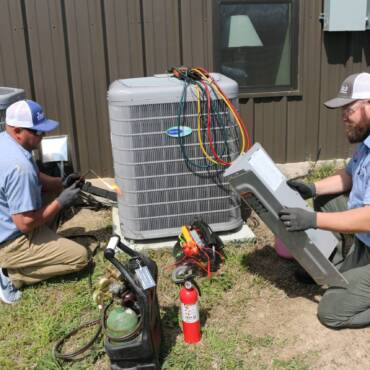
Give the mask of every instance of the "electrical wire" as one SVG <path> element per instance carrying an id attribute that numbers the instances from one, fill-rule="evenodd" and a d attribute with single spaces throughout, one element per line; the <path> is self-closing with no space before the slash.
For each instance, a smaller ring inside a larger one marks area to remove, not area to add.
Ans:
<path id="1" fill-rule="evenodd" d="M 231 164 L 231 162 L 226 162 L 221 159 L 218 155 L 213 144 L 213 140 L 211 130 L 211 102 L 211 96 L 206 83 L 204 82 L 206 81 L 202 81 L 202 83 L 205 89 L 207 98 L 207 106 L 208 110 L 207 111 L 207 129 L 208 137 L 210 148 L 217 162 L 221 164 L 226 166 Z"/>
<path id="2" fill-rule="evenodd" d="M 182 94 L 180 98 L 178 113 L 177 117 L 178 127 L 178 139 L 181 151 L 186 163 L 189 165 L 199 169 L 204 169 L 208 170 L 212 168 L 213 164 L 211 165 L 207 163 L 203 165 L 198 163 L 193 160 L 190 159 L 186 151 L 184 140 L 184 139 L 185 138 L 180 135 L 181 131 L 181 127 L 183 122 L 184 119 L 185 121 L 185 104 L 187 95 L 188 83 L 189 85 L 188 79 L 185 79 Z"/>
<path id="3" fill-rule="evenodd" d="M 220 96 L 229 108 L 236 120 L 239 126 L 242 137 L 242 151 L 247 150 L 250 146 L 250 139 L 248 133 L 240 115 L 234 106 L 216 82 L 210 75 L 206 70 L 201 67 L 191 69 L 198 73 L 207 81 L 215 86 Z"/>
<path id="4" fill-rule="evenodd" d="M 201 106 L 200 91 L 200 87 L 196 85 L 197 101 L 197 128 L 199 144 L 202 151 L 205 157 L 211 162 L 215 164 L 219 163 L 213 159 L 207 152 L 205 147 L 204 146 L 202 137 L 201 132 Z"/>
<path id="5" fill-rule="evenodd" d="M 215 166 L 227 166 L 231 165 L 229 143 L 226 127 L 226 123 L 233 123 L 229 120 L 228 113 L 223 120 L 220 111 L 220 102 L 222 101 L 228 109 L 239 129 L 241 140 L 240 154 L 249 149 L 250 145 L 250 139 L 246 128 L 240 115 L 235 107 L 216 82 L 204 68 L 200 67 L 192 68 L 181 67 L 171 69 L 172 74 L 184 82 L 183 90 L 180 98 L 178 114 L 178 138 L 182 154 L 187 164 L 202 169 L 209 169 Z M 210 162 L 203 165 L 191 160 L 186 152 L 185 145 L 185 140 L 181 134 L 181 127 L 185 120 L 185 112 L 187 97 L 187 90 L 190 85 L 194 85 L 197 99 L 196 107 L 197 109 L 197 129 L 199 145 L 206 161 Z M 216 124 L 222 135 L 222 154 L 218 153 L 216 144 L 217 142 L 217 129 Z M 202 126 L 203 120 L 207 135 L 208 143 L 212 156 L 207 151 L 202 135 Z M 206 112 L 202 113 L 202 102 L 205 107 Z M 224 160 L 225 153 L 228 159 Z"/>
<path id="6" fill-rule="evenodd" d="M 200 82 L 196 81 L 198 86 L 196 86 L 197 98 L 197 124 L 198 136 L 199 144 L 203 153 L 208 160 L 217 165 L 220 164 L 210 156 L 207 152 L 205 148 L 201 133 L 202 122 L 201 103 L 201 98 L 200 93 L 205 93 L 203 86 Z M 217 105 L 217 100 L 211 98 L 212 113 L 214 116 L 214 120 L 220 128 L 223 140 L 223 150 L 220 156 L 222 158 L 225 154 L 229 155 L 228 137 L 226 128 L 224 124 L 219 120 L 220 113 L 217 108 L 214 107 Z M 214 94 L 216 93 L 213 90 L 212 86 L 209 86 Z M 212 136 L 207 140 L 212 141 Z M 207 115 L 208 118 L 208 112 Z"/>

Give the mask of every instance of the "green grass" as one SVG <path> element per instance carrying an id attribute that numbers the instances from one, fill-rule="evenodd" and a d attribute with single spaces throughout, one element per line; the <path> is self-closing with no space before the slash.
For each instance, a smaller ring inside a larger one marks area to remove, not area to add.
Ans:
<path id="1" fill-rule="evenodd" d="M 200 299 L 201 307 L 202 341 L 196 345 L 185 345 L 179 325 L 179 287 L 173 284 L 170 277 L 174 260 L 170 251 L 151 251 L 147 253 L 158 263 L 159 270 L 158 293 L 163 333 L 160 358 L 163 369 L 235 369 L 308 370 L 310 359 L 304 355 L 295 355 L 288 359 L 278 358 L 279 351 L 285 344 L 283 340 L 269 335 L 258 336 L 251 325 L 245 322 L 245 312 L 259 291 L 272 297 L 278 290 L 261 272 L 265 268 L 264 261 L 269 260 L 271 264 L 278 261 L 271 248 L 261 248 L 255 253 L 261 241 L 250 243 L 229 243 L 226 247 L 227 258 L 219 270 L 211 279 L 203 278 L 197 279 L 202 295 Z M 53 358 L 52 350 L 56 341 L 71 330 L 87 321 L 98 317 L 99 313 L 97 306 L 93 302 L 86 272 L 61 278 L 50 280 L 23 290 L 23 296 L 20 302 L 13 306 L 0 304 L 0 369 L 10 370 L 19 369 L 39 369 L 52 370 L 62 368 Z M 104 352 L 102 338 L 100 338 L 90 352 L 87 358 L 77 362 L 61 362 L 63 369 L 107 369 L 110 363 Z M 95 283 L 103 276 L 110 263 L 105 260 L 101 251 L 95 258 L 96 264 L 92 278 Z M 333 173 L 338 164 L 319 166 L 304 181 L 314 181 Z M 93 335 L 95 328 L 86 329 L 79 337 L 67 342 L 67 351 L 73 350 Z M 105 231 L 100 238 L 105 245 L 111 230 L 110 220 L 108 220 Z M 251 268 L 260 263 L 260 270 Z"/>
<path id="2" fill-rule="evenodd" d="M 184 344 L 179 324 L 179 304 L 178 295 L 179 289 L 170 279 L 173 258 L 170 251 L 149 252 L 150 256 L 155 259 L 159 267 L 158 295 L 160 303 L 163 334 L 160 358 L 163 369 L 268 369 L 306 369 L 303 364 L 293 359 L 285 363 L 278 359 L 271 365 L 271 361 L 260 360 L 256 366 L 250 358 L 252 352 L 279 348 L 283 345 L 280 340 L 268 335 L 260 337 L 251 331 L 238 329 L 244 318 L 242 307 L 248 305 L 250 298 L 249 290 L 239 290 L 240 284 L 245 284 L 246 273 L 245 258 L 255 247 L 254 243 L 239 244 L 231 243 L 226 247 L 227 259 L 218 272 L 211 278 L 197 278 L 202 293 L 201 301 L 202 343 L 195 345 Z M 0 305 L 1 324 L 0 331 L 0 368 L 12 370 L 17 369 L 39 369 L 52 370 L 61 368 L 52 355 L 52 348 L 57 340 L 74 328 L 98 316 L 98 310 L 91 298 L 91 292 L 88 282 L 88 275 L 84 273 L 51 280 L 24 289 L 21 301 L 14 306 Z M 63 369 L 108 369 L 109 362 L 103 350 L 103 343 L 101 337 L 85 359 L 77 362 L 61 362 Z M 90 328 L 78 337 L 68 341 L 64 350 L 71 351 L 82 345 L 93 335 L 95 328 Z M 101 252 L 95 258 L 96 265 L 93 276 L 93 281 L 98 281 L 110 264 L 105 260 Z M 261 276 L 251 274 L 248 281 L 251 290 L 267 286 Z"/>
<path id="3" fill-rule="evenodd" d="M 288 360 L 285 360 L 273 359 L 272 364 L 272 369 L 275 370 L 309 370 L 309 366 L 307 365 L 303 356 L 301 357 L 294 357 Z"/>
<path id="4" fill-rule="evenodd" d="M 231 311 L 238 310 L 237 304 L 248 303 L 248 292 L 235 294 L 234 289 L 244 278 L 241 272 L 246 270 L 243 264 L 245 256 L 254 245 L 250 244 L 241 245 L 231 244 L 226 248 L 227 258 L 220 270 L 210 279 L 206 278 L 197 279 L 201 289 L 201 316 L 203 335 L 201 344 L 189 346 L 184 344 L 179 326 L 179 311 L 178 295 L 179 287 L 175 286 L 170 279 L 171 270 L 169 266 L 174 262 L 170 251 L 150 252 L 151 257 L 155 259 L 160 269 L 158 292 L 161 308 L 163 335 L 161 351 L 161 360 L 163 369 L 208 369 L 211 361 L 212 368 L 229 369 L 248 368 L 248 353 L 254 348 L 267 348 L 276 345 L 275 339 L 269 336 L 259 337 L 251 333 L 235 332 L 238 324 L 232 314 L 222 319 L 230 321 L 230 330 L 212 319 L 219 315 L 220 303 L 226 302 Z M 0 305 L 1 324 L 0 333 L 0 369 L 60 369 L 51 354 L 55 342 L 70 331 L 85 322 L 97 317 L 99 313 L 96 306 L 92 301 L 87 272 L 62 278 L 54 279 L 24 289 L 22 299 L 15 306 Z M 62 363 L 64 369 L 107 369 L 109 362 L 104 352 L 101 338 L 96 344 L 86 359 L 73 363 Z M 82 345 L 94 332 L 96 328 L 91 328 L 78 337 L 68 341 L 63 351 L 71 351 Z M 97 281 L 104 273 L 109 263 L 104 260 L 101 252 L 95 258 L 96 265 L 93 276 L 93 281 Z M 251 286 L 255 285 L 257 277 L 251 280 Z M 230 294 L 230 301 L 225 297 Z"/>
<path id="5" fill-rule="evenodd" d="M 1 305 L 1 314 L 0 369 L 7 369 L 24 368 L 47 369 L 58 368 L 52 358 L 51 351 L 55 341 L 77 326 L 97 315 L 96 307 L 92 302 L 87 278 L 79 279 L 73 276 L 71 279 L 46 282 L 24 290 L 22 299 L 16 306 L 9 306 Z M 88 360 L 85 364 L 89 364 Z"/>

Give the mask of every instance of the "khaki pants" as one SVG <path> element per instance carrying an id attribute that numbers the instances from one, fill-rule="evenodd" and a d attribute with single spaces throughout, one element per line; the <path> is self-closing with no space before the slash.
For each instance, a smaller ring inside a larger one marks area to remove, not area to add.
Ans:
<path id="1" fill-rule="evenodd" d="M 34 230 L 30 234 L 25 234 L 13 240 L 3 243 L 0 247 L 0 267 L 7 269 L 10 280 L 11 280 L 17 289 L 24 285 L 30 285 L 52 277 L 75 272 L 80 270 L 87 266 L 88 262 L 88 254 L 85 247 L 71 240 L 61 237 L 55 232 L 57 225 L 55 218 L 48 224 Z M 47 204 L 53 197 L 49 195 L 44 197 L 43 202 Z"/>
<path id="2" fill-rule="evenodd" d="M 71 240 L 61 237 L 48 227 L 44 226 L 35 230 L 31 233 L 27 235 L 23 235 L 11 241 L 5 243 L 0 248 L 0 266 L 7 269 L 9 278 L 18 289 L 24 284 L 29 285 L 49 278 L 55 276 L 62 275 L 78 271 L 87 266 L 88 262 L 88 256 L 85 247 Z"/>

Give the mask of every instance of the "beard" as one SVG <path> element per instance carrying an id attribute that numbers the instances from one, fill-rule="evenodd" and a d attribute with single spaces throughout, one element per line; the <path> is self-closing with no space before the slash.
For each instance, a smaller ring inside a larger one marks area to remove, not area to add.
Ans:
<path id="1" fill-rule="evenodd" d="M 356 122 L 350 121 L 345 121 L 345 130 L 348 141 L 352 144 L 355 143 L 359 143 L 364 141 L 370 134 L 370 122 L 367 117 L 365 112 L 362 108 L 361 112 L 361 116 L 360 120 Z"/>
<path id="2" fill-rule="evenodd" d="M 348 140 L 350 144 L 363 142 L 370 134 L 370 129 L 368 125 L 366 127 L 352 126 L 347 125 L 346 128 L 346 135 Z"/>

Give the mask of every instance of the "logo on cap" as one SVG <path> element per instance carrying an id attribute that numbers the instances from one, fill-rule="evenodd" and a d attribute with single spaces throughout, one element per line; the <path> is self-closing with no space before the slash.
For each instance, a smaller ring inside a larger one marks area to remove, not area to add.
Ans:
<path id="1" fill-rule="evenodd" d="M 349 90 L 349 86 L 348 84 L 344 84 L 341 86 L 340 93 L 345 94 L 347 94 Z"/>
<path id="2" fill-rule="evenodd" d="M 42 111 L 40 111 L 36 113 L 36 118 L 38 123 L 39 122 L 43 120 L 44 120 L 44 112 Z"/>

